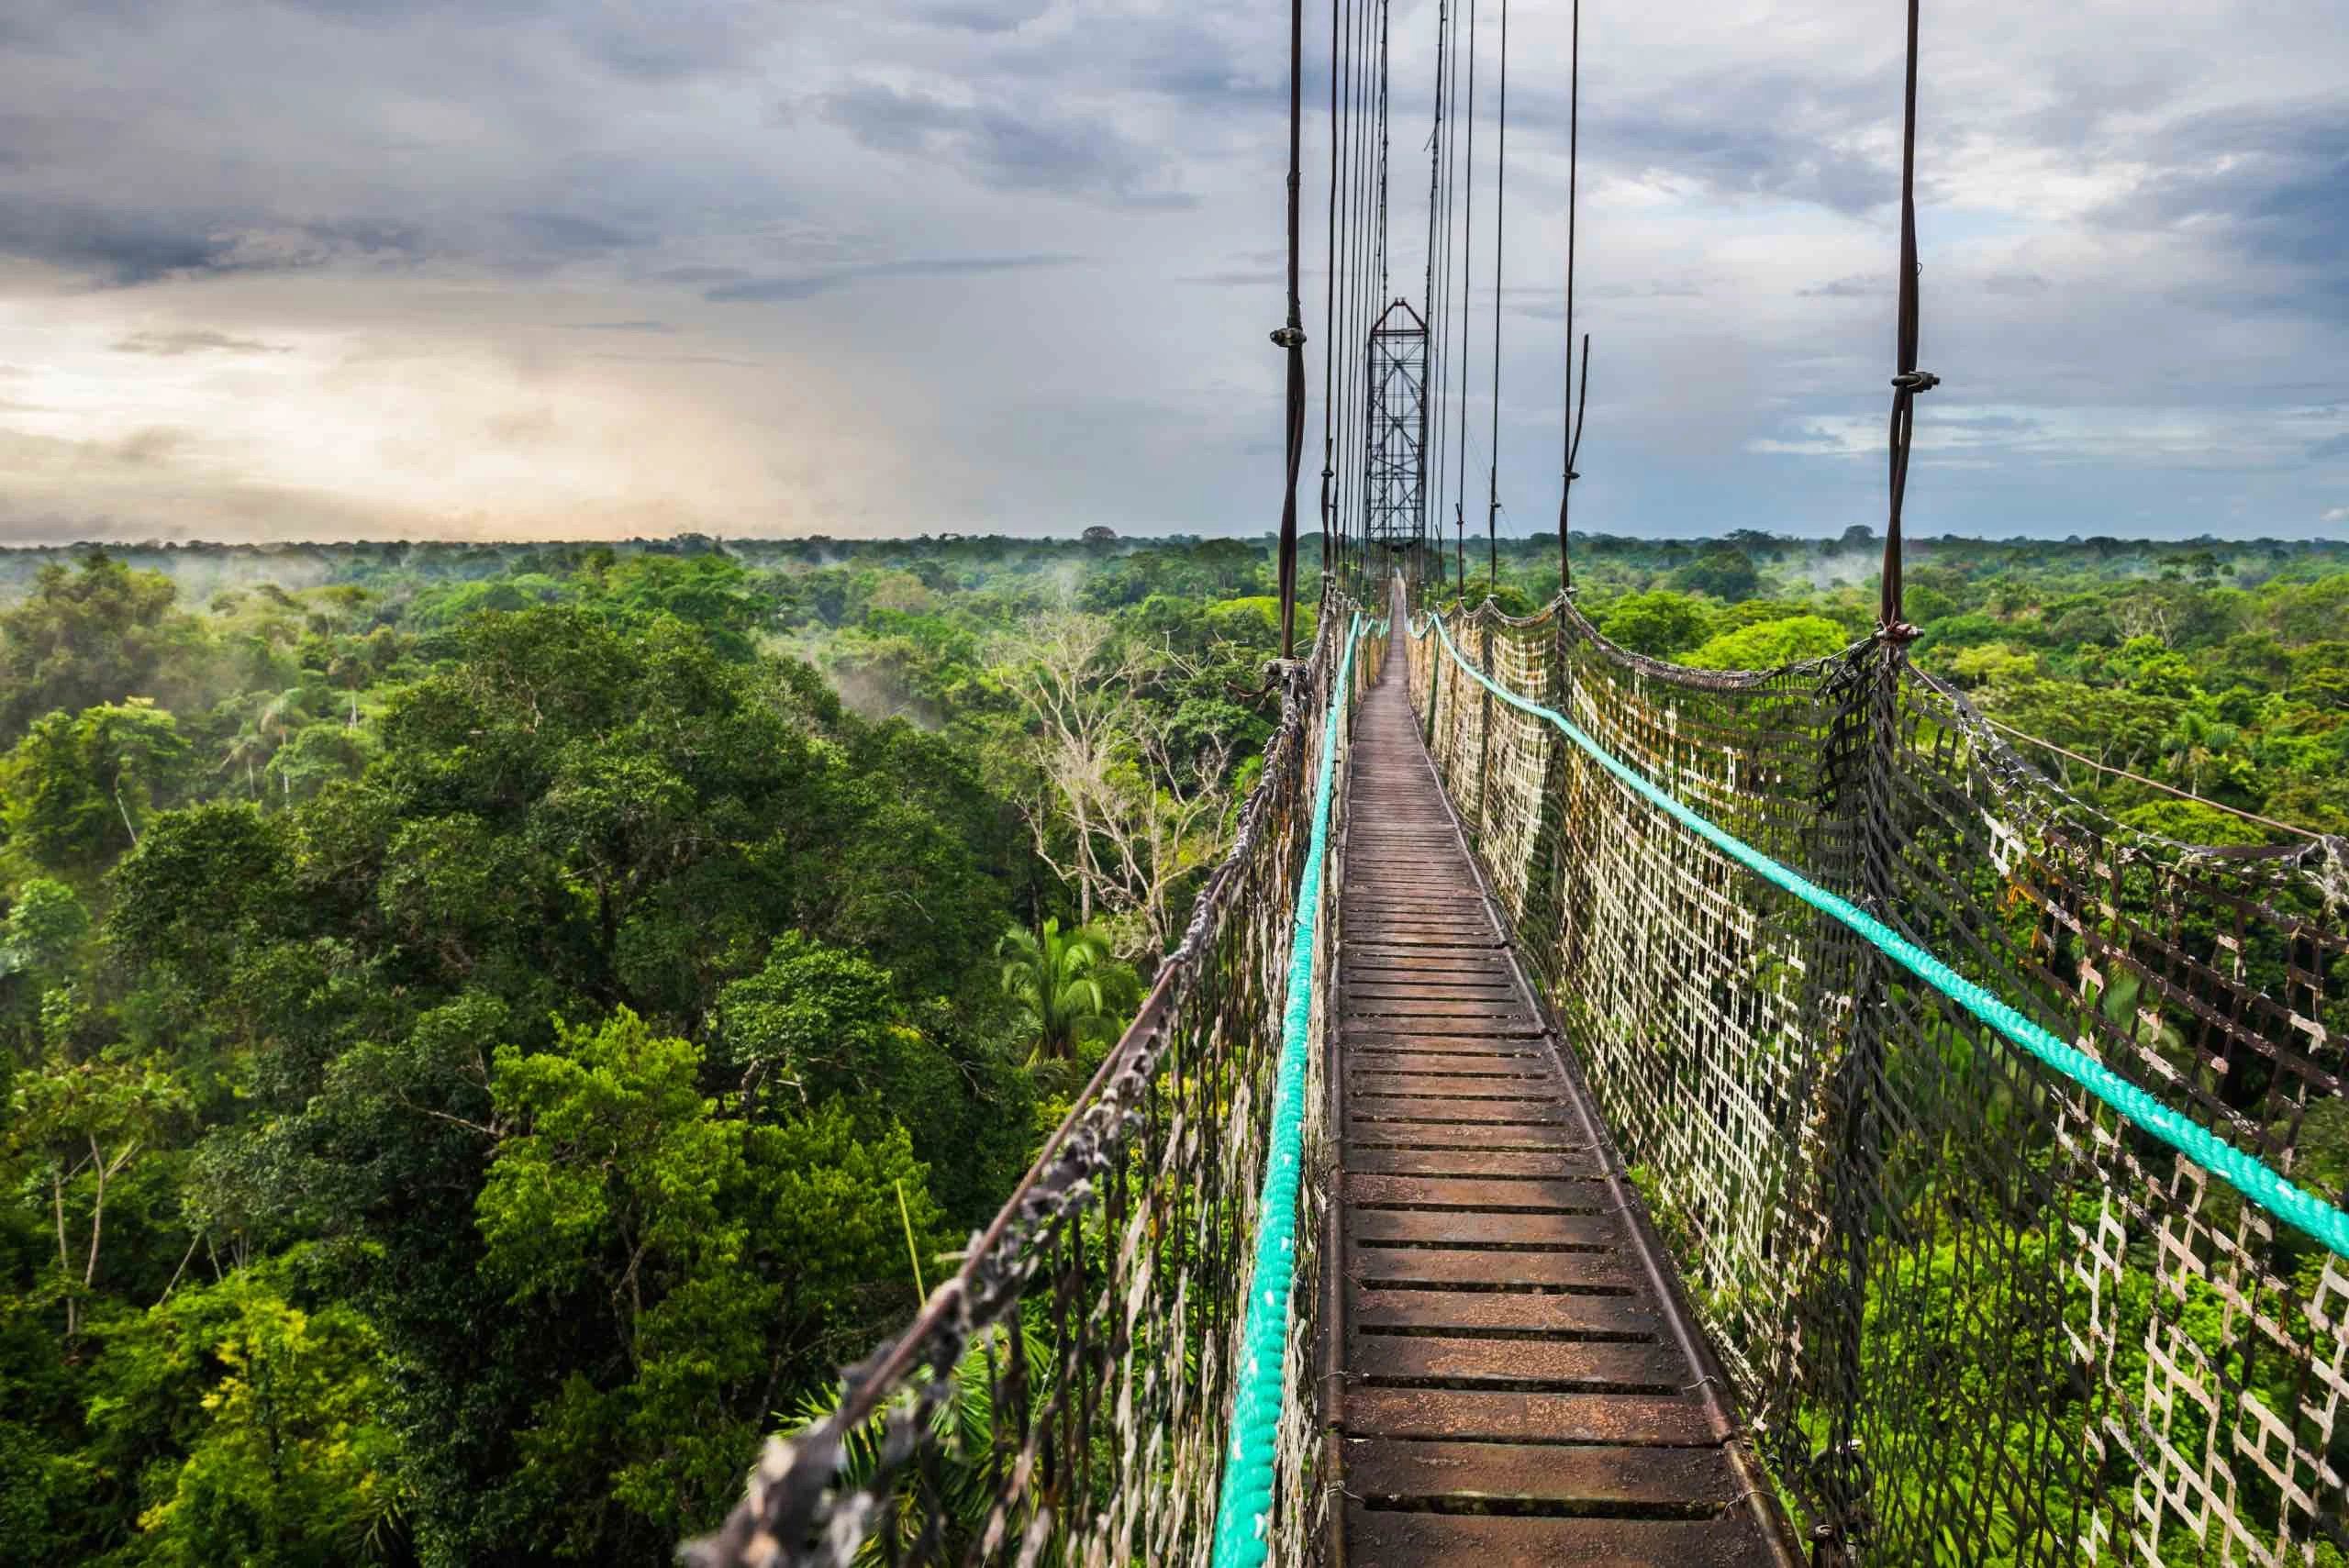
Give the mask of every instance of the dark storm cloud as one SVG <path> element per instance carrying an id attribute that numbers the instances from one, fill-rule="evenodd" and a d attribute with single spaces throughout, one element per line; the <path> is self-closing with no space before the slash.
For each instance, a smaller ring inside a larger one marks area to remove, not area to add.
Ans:
<path id="1" fill-rule="evenodd" d="M 2095 215 L 2105 223 L 2137 228 L 2202 228 L 2219 230 L 2232 248 L 2264 257 L 2323 269 L 2331 275 L 2321 284 L 2340 299 L 2349 300 L 2342 259 L 2349 253 L 2349 98 L 2205 114 L 2177 123 L 2149 136 L 2140 155 L 2157 171 L 2133 192 Z"/>
<path id="2" fill-rule="evenodd" d="M 1174 183 L 1174 172 L 1165 153 L 1129 137 L 1107 117 L 1055 117 L 1035 102 L 962 105 L 921 93 L 865 83 L 821 99 L 824 117 L 873 152 L 948 161 L 982 183 L 1008 190 L 1039 192 L 1133 206 L 1180 207 L 1193 200 Z"/>
<path id="3" fill-rule="evenodd" d="M 645 245 L 648 238 L 600 218 L 559 211 L 526 211 L 507 214 L 507 220 L 529 253 L 558 261 L 596 256 Z"/>
<path id="4" fill-rule="evenodd" d="M 1609 101 L 1586 97 L 1581 122 L 1582 154 L 1593 170 L 1634 176 L 1664 175 L 1718 195 L 1763 197 L 1809 203 L 1845 215 L 1862 215 L 1898 197 L 1898 167 L 1865 138 L 1898 122 L 1900 79 L 1887 67 L 1854 75 L 1794 74 L 1770 70 L 1703 72 L 1674 83 L 1669 89 Z M 1511 135 L 1533 134 L 1564 147 L 1570 101 L 1551 83 L 1521 87 L 1513 79 L 1508 107 Z M 1490 116 L 1494 107 L 1479 83 L 1479 116 Z"/>
<path id="5" fill-rule="evenodd" d="M 340 259 L 401 263 L 421 255 L 421 239 L 410 226 L 359 219 L 278 224 L 257 216 L 239 217 L 128 210 L 88 202 L 0 195 L 0 254 L 53 264 L 122 288 L 190 275 L 282 272 L 315 267 Z"/>
<path id="6" fill-rule="evenodd" d="M 1074 255 L 952 257 L 900 260 L 839 267 L 797 274 L 754 278 L 725 284 L 706 291 L 705 298 L 722 303 L 796 301 L 869 281 L 892 278 L 966 276 L 1072 265 L 1082 259 Z"/>

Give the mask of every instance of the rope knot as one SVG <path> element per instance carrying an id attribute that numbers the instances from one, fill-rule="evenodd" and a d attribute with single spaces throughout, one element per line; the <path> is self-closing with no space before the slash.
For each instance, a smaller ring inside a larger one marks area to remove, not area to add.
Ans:
<path id="1" fill-rule="evenodd" d="M 1908 372 L 1895 376 L 1890 383 L 1896 389 L 1914 395 L 1929 391 L 1940 384 L 1940 378 L 1932 373 L 1920 370 Z"/>
<path id="2" fill-rule="evenodd" d="M 1286 325 L 1274 330 L 1270 335 L 1271 341 L 1276 346 L 1286 349 L 1300 349 L 1307 340 L 1307 336 L 1300 327 L 1294 325 Z"/>

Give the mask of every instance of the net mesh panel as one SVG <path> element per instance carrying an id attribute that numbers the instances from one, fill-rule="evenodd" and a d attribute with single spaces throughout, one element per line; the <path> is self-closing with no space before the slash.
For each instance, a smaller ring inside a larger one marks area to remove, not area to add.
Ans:
<path id="1" fill-rule="evenodd" d="M 769 1445 L 740 1503 L 719 1530 L 685 1549 L 696 1564 L 993 1563 L 1204 1563 L 1211 1543 L 1247 1271 L 1252 1255 L 1297 887 L 1308 839 L 1324 720 L 1353 606 L 1331 595 L 1310 658 L 1289 675 L 1281 721 L 1230 851 L 1139 1017 L 1003 1210 L 909 1329 L 848 1373 L 841 1406 L 826 1422 Z M 1323 1505 L 1318 1387 L 1309 1369 L 1330 1154 L 1326 1118 L 1311 1116 L 1290 1356 L 1291 1395 L 1278 1435 L 1275 1538 L 1293 1551 L 1318 1534 Z M 1356 688 L 1375 676 L 1384 637 L 1366 635 L 1356 655 Z M 1341 861 L 1333 855 L 1324 890 L 1330 911 L 1339 906 Z M 1318 1051 L 1307 1104 L 1320 1110 Z"/>
<path id="2" fill-rule="evenodd" d="M 1546 722 L 1489 699 L 1424 630 L 1412 643 L 1412 688 L 1440 773 L 1655 1218 L 1787 1500 L 1861 1562 L 1903 1563 L 2343 1563 L 2349 1447 L 2349 1264 L 2253 1207 L 1883 959 L 1842 927 L 1736 866 L 1632 795 Z M 1684 671 L 1612 647 L 1569 605 L 1525 620 L 1453 610 L 1445 621 L 1460 651 L 1512 690 L 1564 713 L 1602 746 L 1735 835 L 1870 910 L 2091 1055 L 2336 1204 L 2349 1197 L 2349 1100 L 2342 1096 L 2349 998 L 2343 842 L 2254 851 L 2205 851 L 2132 833 L 2067 796 L 2018 759 L 1964 702 L 1879 643 L 1766 674 Z"/>

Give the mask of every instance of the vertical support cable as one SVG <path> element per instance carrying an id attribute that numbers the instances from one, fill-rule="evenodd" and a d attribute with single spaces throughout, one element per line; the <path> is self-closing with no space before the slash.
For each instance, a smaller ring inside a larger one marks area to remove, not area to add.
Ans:
<path id="1" fill-rule="evenodd" d="M 1389 170 L 1388 57 L 1389 0 L 1380 0 L 1379 14 L 1377 114 L 1379 139 L 1377 174 L 1377 253 L 1378 288 L 1376 297 L 1383 302 L 1389 297 L 1388 253 L 1387 250 Z"/>
<path id="2" fill-rule="evenodd" d="M 1920 4 L 1908 0 L 1904 95 L 1896 374 L 1888 435 L 1889 493 L 1877 635 L 1853 657 L 1836 728 L 1844 736 L 1828 773 L 1832 805 L 1844 815 L 1856 897 L 1870 914 L 1887 920 L 1898 898 L 1899 831 L 1893 795 L 1899 764 L 1899 700 L 1908 644 L 1917 634 L 1903 619 L 1902 517 L 1913 430 L 1913 399 L 1939 380 L 1917 368 L 1920 315 L 1914 184 Z M 1881 951 L 1864 944 L 1857 951 L 1850 1041 L 1830 1084 L 1830 1103 L 1840 1122 L 1827 1187 L 1840 1273 L 1829 1332 L 1827 1443 L 1812 1461 L 1812 1485 L 1824 1507 L 1817 1557 L 1828 1564 L 1853 1562 L 1865 1550 L 1875 1522 L 1872 1482 L 1860 1435 L 1865 1404 L 1867 1309 L 1874 1240 L 1883 1196 L 1882 1104 L 1886 1069 L 1885 1008 L 1894 974 Z"/>
<path id="3" fill-rule="evenodd" d="M 1340 0 L 1330 0 L 1330 178 L 1327 202 L 1328 235 L 1325 250 L 1325 299 L 1324 467 L 1321 472 L 1320 517 L 1325 584 L 1343 564 L 1334 537 L 1334 412 L 1331 401 L 1339 344 L 1334 331 L 1337 294 L 1338 183 L 1341 136 L 1338 108 Z"/>
<path id="4" fill-rule="evenodd" d="M 1429 317 L 1434 344 L 1429 373 L 1429 385 L 1433 389 L 1431 417 L 1437 450 L 1436 482 L 1431 495 L 1431 530 L 1439 585 L 1445 577 L 1441 534 L 1441 500 L 1450 484 L 1453 458 L 1446 399 L 1450 380 L 1451 334 L 1449 305 L 1454 274 L 1452 217 L 1459 159 L 1456 138 L 1447 137 L 1442 148 L 1442 216 L 1437 227 L 1441 244 L 1437 293 L 1431 302 Z M 1458 96 L 1459 50 L 1452 44 L 1459 30 L 1460 6 L 1453 5 L 1440 38 L 1446 63 L 1440 83 L 1448 127 Z"/>
<path id="5" fill-rule="evenodd" d="M 1575 324 L 1578 182 L 1579 24 L 1580 0 L 1573 0 L 1570 52 L 1568 232 L 1565 286 L 1566 392 L 1574 400 L 1564 411 L 1562 479 L 1558 522 L 1560 586 L 1562 594 L 1572 595 L 1569 528 L 1571 485 L 1579 476 L 1576 467 L 1584 416 L 1586 411 L 1588 335 L 1582 339 L 1580 384 L 1576 391 Z"/>
<path id="6" fill-rule="evenodd" d="M 1441 176 L 1444 153 L 1444 74 L 1447 56 L 1449 0 L 1439 0 L 1439 43 L 1435 76 L 1435 101 L 1431 149 L 1430 204 L 1423 300 L 1430 323 L 1437 321 L 1436 289 Z M 1426 482 L 1426 440 L 1429 406 L 1437 367 L 1432 331 L 1422 368 L 1420 502 L 1415 560 L 1426 560 L 1431 498 Z"/>
<path id="7" fill-rule="evenodd" d="M 1299 223 L 1303 0 L 1291 0 L 1291 66 L 1288 167 L 1286 179 L 1287 309 L 1286 324 L 1270 335 L 1273 342 L 1286 351 L 1286 480 L 1279 544 L 1279 586 L 1281 597 L 1281 656 L 1284 662 L 1294 657 L 1294 623 L 1297 592 L 1297 493 L 1305 421 L 1306 378 L 1299 278 L 1300 227 Z"/>
<path id="8" fill-rule="evenodd" d="M 1374 164 L 1367 150 L 1375 125 L 1366 68 L 1372 44 L 1372 0 L 1356 0 L 1350 45 L 1353 64 L 1348 85 L 1353 166 L 1349 171 L 1350 213 L 1348 310 L 1344 327 L 1350 373 L 1346 417 L 1352 428 L 1345 444 L 1354 458 L 1347 468 L 1353 495 L 1346 525 L 1349 552 L 1358 573 L 1367 560 L 1368 424 L 1369 370 L 1366 348 L 1370 273 L 1373 259 L 1368 217 Z"/>
<path id="9" fill-rule="evenodd" d="M 1938 376 L 1917 369 L 1920 328 L 1919 262 L 1915 219 L 1914 183 L 1919 58 L 1920 0 L 1909 0 L 1903 141 L 1897 360 L 1889 432 L 1889 507 L 1881 578 L 1879 625 L 1885 634 L 1904 641 L 1915 635 L 1902 618 L 1902 518 L 1913 431 L 1913 397 L 1939 384 Z"/>
<path id="10" fill-rule="evenodd" d="M 1497 146 L 1494 330 L 1488 466 L 1488 599 L 1495 595 L 1497 584 L 1497 518 L 1499 508 L 1497 491 L 1497 462 L 1501 364 L 1502 289 L 1505 247 L 1505 188 L 1508 18 L 1508 0 L 1501 0 L 1499 89 L 1498 94 L 1498 138 Z"/>
<path id="11" fill-rule="evenodd" d="M 1458 447 L 1461 460 L 1455 492 L 1455 567 L 1464 604 L 1467 586 L 1464 572 L 1464 492 L 1470 356 L 1467 348 L 1471 328 L 1474 265 L 1473 257 L 1475 82 L 1476 15 L 1475 0 L 1470 0 L 1467 76 L 1468 109 L 1464 156 L 1465 182 L 1463 230 L 1462 386 Z"/>

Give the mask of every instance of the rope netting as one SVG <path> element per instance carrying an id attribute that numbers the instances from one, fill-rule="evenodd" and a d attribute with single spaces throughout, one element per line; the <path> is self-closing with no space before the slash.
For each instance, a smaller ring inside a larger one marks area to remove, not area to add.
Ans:
<path id="1" fill-rule="evenodd" d="M 1283 668 L 1283 717 L 1227 854 L 1142 1008 L 1006 1206 L 907 1329 L 845 1374 L 841 1404 L 827 1420 L 769 1444 L 740 1503 L 718 1531 L 685 1549 L 700 1565 L 898 1563 L 1206 1563 L 1210 1549 L 1272 1125 L 1296 911 L 1327 733 L 1341 771 L 1349 724 L 1325 725 L 1334 697 L 1344 714 L 1384 660 L 1385 625 L 1364 620 L 1344 690 L 1337 693 L 1354 606 L 1331 594 L 1309 658 Z M 1308 1051 L 1286 1402 L 1281 1403 L 1271 1526 L 1278 1559 L 1291 1562 L 1318 1529 L 1319 1440 L 1310 1340 L 1330 1164 L 1318 1051 Z M 1334 856 L 1322 884 L 1323 907 L 1334 908 L 1341 877 Z"/>
<path id="2" fill-rule="evenodd" d="M 1682 670 L 1615 649 L 1564 601 L 1527 620 L 1456 610 L 1411 643 L 1413 695 L 1448 792 L 1712 1337 L 1783 1491 L 1828 1548 L 1873 1563 L 2342 1563 L 2349 1454 L 2349 1263 L 2304 1226 L 2349 1197 L 2347 845 L 2334 839 L 2268 850 L 2199 850 L 2126 830 L 2032 772 L 1965 703 L 1876 639 L 1834 657 L 1762 674 Z M 2177 1151 L 2180 1141 L 2232 1159 L 2243 1188 Z M 2321 1200 L 2291 1224 L 2271 1211 L 2290 1185 Z M 1932 954 L 1947 987 L 1888 954 Z M 1497 695 L 1464 664 L 1580 733 Z M 2070 1073 L 2016 1043 L 2047 1037 Z"/>

